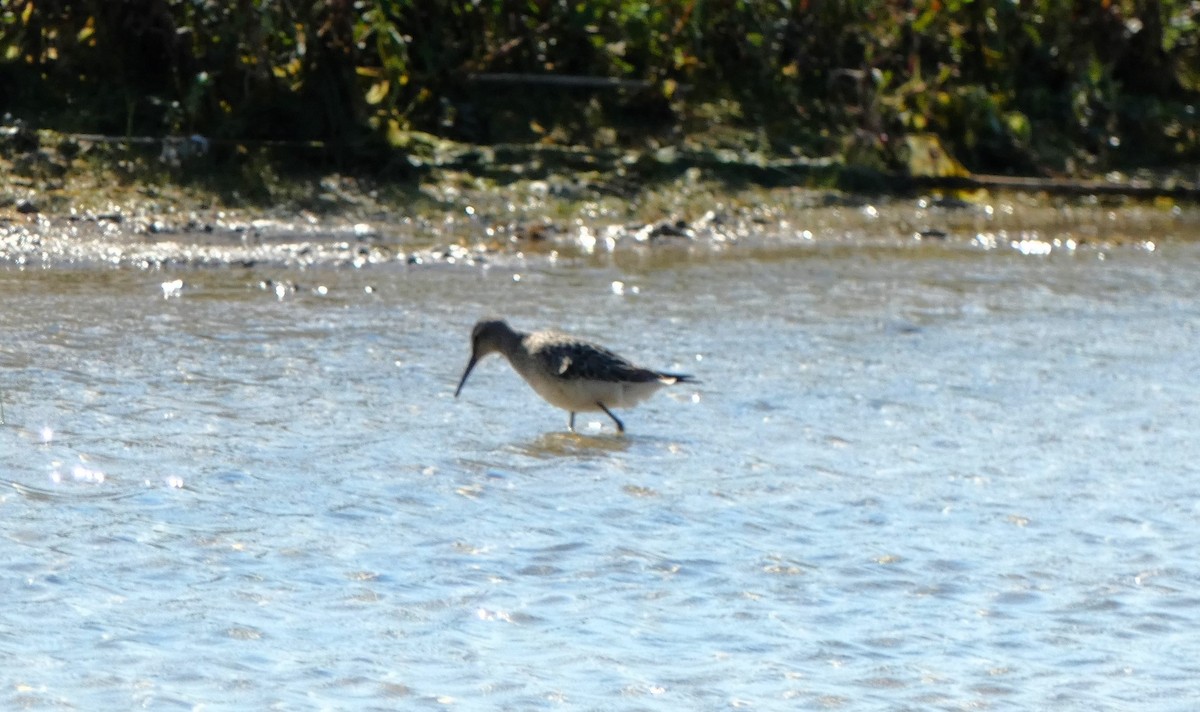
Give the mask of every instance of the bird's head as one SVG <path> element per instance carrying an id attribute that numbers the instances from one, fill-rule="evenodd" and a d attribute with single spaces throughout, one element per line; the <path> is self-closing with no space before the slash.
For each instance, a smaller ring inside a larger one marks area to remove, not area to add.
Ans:
<path id="1" fill-rule="evenodd" d="M 517 336 L 504 320 L 494 319 L 483 319 L 476 323 L 473 329 L 471 338 L 472 350 L 470 359 L 463 373 L 455 393 L 455 398 L 459 395 L 469 375 L 479 360 L 488 355 L 502 350 L 502 343 Z"/>

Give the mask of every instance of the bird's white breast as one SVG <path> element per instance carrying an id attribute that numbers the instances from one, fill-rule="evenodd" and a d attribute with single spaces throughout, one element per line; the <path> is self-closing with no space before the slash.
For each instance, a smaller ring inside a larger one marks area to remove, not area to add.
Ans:
<path id="1" fill-rule="evenodd" d="M 602 381 L 582 378 L 564 379 L 535 370 L 522 374 L 539 395 L 554 406 L 573 412 L 600 411 L 598 403 L 610 408 L 630 407 L 646 399 L 664 385 L 658 380 L 639 383 Z"/>

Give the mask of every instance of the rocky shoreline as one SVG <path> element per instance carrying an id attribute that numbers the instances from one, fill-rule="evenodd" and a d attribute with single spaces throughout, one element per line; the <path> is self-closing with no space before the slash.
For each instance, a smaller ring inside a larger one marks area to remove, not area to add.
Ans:
<path id="1" fill-rule="evenodd" d="M 269 160 L 243 159 L 239 175 L 218 175 L 210 164 L 191 168 L 172 164 L 145 146 L 95 145 L 59 137 L 9 131 L 0 142 L 0 263 L 16 266 L 215 267 L 291 266 L 480 265 L 546 259 L 593 259 L 598 256 L 654 250 L 678 256 L 705 256 L 737 249 L 755 254 L 843 246 L 907 249 L 919 246 L 989 250 L 1005 247 L 1031 253 L 1136 247 L 1159 240 L 1200 239 L 1200 213 L 1195 202 L 1162 195 L 1150 200 L 1124 195 L 1079 195 L 1008 189 L 926 189 L 892 193 L 843 191 L 820 183 L 842 181 L 833 163 L 810 164 L 811 173 L 774 182 L 744 179 L 752 158 L 728 156 L 723 166 L 659 155 L 650 165 L 608 156 L 602 165 L 573 153 L 471 147 L 427 142 L 410 163 L 421 170 L 405 177 L 322 174 L 278 175 Z"/>

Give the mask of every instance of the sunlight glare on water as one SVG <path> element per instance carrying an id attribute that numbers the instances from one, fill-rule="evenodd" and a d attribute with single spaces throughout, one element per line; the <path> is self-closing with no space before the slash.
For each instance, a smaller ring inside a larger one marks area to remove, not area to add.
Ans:
<path id="1" fill-rule="evenodd" d="M 1200 415 L 1200 248 L 1161 242 L 1155 250 L 1079 251 L 847 250 L 653 264 L 530 265 L 519 270 L 429 267 L 364 270 L 0 271 L 4 424 L 0 429 L 0 562 L 9 586 L 0 615 L 0 706 L 6 709 L 248 708 L 753 709 L 1185 709 L 1200 703 L 1200 480 L 1194 426 Z M 604 414 L 580 414 L 580 435 L 565 433 L 566 414 L 540 401 L 497 355 L 481 362 L 459 399 L 453 398 L 475 319 L 500 314 L 519 328 L 559 327 L 595 338 L 643 365 L 697 375 L 622 415 L 630 434 L 617 438 Z"/>

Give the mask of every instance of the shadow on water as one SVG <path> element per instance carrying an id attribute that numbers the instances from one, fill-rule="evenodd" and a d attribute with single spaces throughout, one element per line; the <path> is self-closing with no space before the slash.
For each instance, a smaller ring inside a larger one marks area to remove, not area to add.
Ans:
<path id="1" fill-rule="evenodd" d="M 595 436 L 568 432 L 553 432 L 543 434 L 523 444 L 514 444 L 513 449 L 522 454 L 539 459 L 552 459 L 564 457 L 586 457 L 603 456 L 615 453 L 628 451 L 630 444 L 630 437 L 611 433 L 607 433 Z"/>

